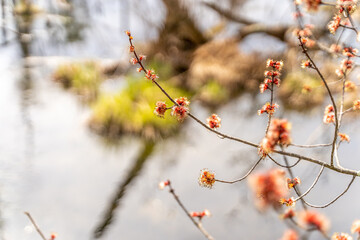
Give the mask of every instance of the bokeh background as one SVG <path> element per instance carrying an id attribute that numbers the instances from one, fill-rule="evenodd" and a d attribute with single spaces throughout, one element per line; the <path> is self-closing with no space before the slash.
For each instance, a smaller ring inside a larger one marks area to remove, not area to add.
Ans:
<path id="1" fill-rule="evenodd" d="M 299 67 L 303 57 L 292 34 L 296 22 L 292 17 L 292 1 L 252 0 L 199 1 L 195 0 L 32 0 L 1 0 L 2 26 L 0 37 L 0 121 L 0 239 L 36 239 L 40 238 L 23 212 L 29 211 L 47 236 L 56 231 L 59 239 L 199 239 L 204 238 L 188 219 L 167 191 L 160 191 L 157 186 L 160 181 L 170 179 L 177 193 L 189 210 L 200 211 L 207 207 L 214 216 L 204 219 L 203 226 L 217 239 L 279 239 L 287 226 L 273 209 L 259 211 L 254 204 L 256 199 L 245 181 L 234 185 L 217 184 L 210 190 L 199 187 L 197 180 L 200 170 L 204 168 L 212 169 L 220 179 L 229 180 L 241 177 L 258 157 L 257 149 L 219 138 L 189 119 L 180 124 L 168 115 L 164 120 L 153 115 L 155 101 L 167 99 L 129 64 L 128 40 L 124 30 L 131 30 L 137 50 L 147 55 L 146 65 L 154 69 L 160 76 L 159 80 L 175 97 L 186 96 L 191 100 L 191 111 L 203 121 L 214 111 L 222 118 L 222 132 L 260 143 L 266 127 L 267 116 L 257 116 L 257 111 L 269 98 L 269 94 L 259 94 L 258 87 L 262 80 L 267 58 L 284 59 L 285 65 L 281 87 L 276 90 L 276 102 L 281 106 L 275 116 L 287 118 L 292 124 L 292 140 L 299 144 L 328 143 L 332 140 L 333 128 L 322 123 L 323 110 L 329 101 L 316 75 Z M 358 181 L 356 181 L 346 195 L 328 208 L 319 210 L 331 220 L 331 231 L 349 232 L 351 223 L 360 216 Z M 343 190 L 351 178 L 325 170 L 324 175 L 308 197 L 308 201 L 317 204 L 326 203 Z M 355 114 L 345 120 L 342 132 L 350 134 L 352 144 L 343 144 L 339 152 L 343 166 L 360 170 L 359 154 L 360 128 Z M 331 9 L 324 7 L 320 13 L 305 15 L 307 21 L 316 24 L 315 35 L 329 46 L 334 39 L 324 29 L 332 14 Z M 339 60 L 315 48 L 312 52 L 329 81 L 336 80 L 334 72 Z M 302 180 L 304 190 L 311 184 L 320 167 L 302 161 L 293 170 Z M 292 151 L 326 160 L 329 156 L 329 149 L 301 149 L 290 147 Z M 258 171 L 276 167 L 272 162 L 266 161 L 259 166 Z M 302 90 L 304 84 L 310 85 L 313 90 L 309 95 Z M 308 239 L 321 239 L 319 233 L 310 233 Z M 347 96 L 349 102 L 359 94 L 355 91 Z M 350 43 L 353 36 L 347 34 L 344 39 Z"/>

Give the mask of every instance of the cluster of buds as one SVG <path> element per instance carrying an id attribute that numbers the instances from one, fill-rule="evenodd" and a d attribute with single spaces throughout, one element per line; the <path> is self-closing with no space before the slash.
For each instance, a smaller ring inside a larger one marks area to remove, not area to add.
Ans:
<path id="1" fill-rule="evenodd" d="M 342 133 L 338 133 L 339 138 L 340 136 L 340 140 L 341 142 L 345 141 L 350 142 L 350 137 L 346 134 Z"/>
<path id="2" fill-rule="evenodd" d="M 284 146 L 288 146 L 291 142 L 290 134 L 291 124 L 285 119 L 273 119 L 270 124 L 269 130 L 268 131 L 265 137 L 260 144 L 259 151 L 259 155 L 265 157 L 268 153 L 272 152 L 277 144 Z"/>
<path id="3" fill-rule="evenodd" d="M 315 211 L 310 210 L 306 210 L 302 212 L 299 215 L 300 224 L 304 227 L 309 228 L 315 228 L 321 232 L 325 233 L 328 229 L 330 224 L 329 223 L 328 219 L 323 215 Z"/>
<path id="4" fill-rule="evenodd" d="M 330 46 L 330 51 L 334 53 L 340 53 L 342 48 L 341 45 L 333 44 Z"/>
<path id="5" fill-rule="evenodd" d="M 130 31 L 125 31 L 126 35 L 128 36 L 131 41 L 133 38 Z"/>
<path id="6" fill-rule="evenodd" d="M 353 67 L 354 61 L 350 59 L 351 57 L 346 58 L 348 59 L 344 59 L 341 61 L 340 68 L 335 70 L 335 74 L 336 73 L 338 77 L 343 77 L 346 73 L 347 71 L 352 69 Z"/>
<path id="7" fill-rule="evenodd" d="M 131 64 L 135 65 L 142 62 L 142 61 L 146 59 L 146 56 L 144 55 L 138 55 L 140 56 L 136 57 L 130 59 L 130 63 L 133 63 Z M 134 46 L 131 45 L 130 48 L 130 52 L 134 52 L 135 50 Z M 144 69 L 141 67 L 140 67 L 136 69 L 138 70 L 136 71 L 140 72 Z"/>
<path id="8" fill-rule="evenodd" d="M 314 46 L 315 45 L 315 41 L 310 38 L 312 35 L 312 29 L 315 27 L 312 25 L 308 24 L 302 29 L 295 29 L 293 32 L 293 34 L 297 37 L 301 37 L 301 41 L 306 47 L 310 48 Z"/>
<path id="9" fill-rule="evenodd" d="M 287 178 L 287 185 L 288 189 L 294 188 L 296 186 L 300 184 L 301 184 L 300 178 L 297 177 L 293 179 Z"/>
<path id="10" fill-rule="evenodd" d="M 346 81 L 345 84 L 345 91 L 348 92 L 353 92 L 357 90 L 357 87 L 354 82 L 350 81 Z"/>
<path id="11" fill-rule="evenodd" d="M 302 12 L 298 11 L 297 11 L 292 14 L 294 18 L 295 19 L 299 18 L 303 16 Z"/>
<path id="12" fill-rule="evenodd" d="M 328 28 L 330 32 L 330 33 L 335 34 L 337 29 L 339 28 L 341 21 L 341 15 L 339 14 L 335 14 L 333 18 L 333 20 L 328 23 Z"/>
<path id="13" fill-rule="evenodd" d="M 343 55 L 350 58 L 353 57 L 357 56 L 358 52 L 358 49 L 350 47 L 345 47 L 343 50 Z"/>
<path id="14" fill-rule="evenodd" d="M 347 16 L 347 14 L 351 14 L 356 10 L 357 0 L 337 0 L 337 6 L 339 10 L 339 13 L 344 13 L 345 16 Z"/>
<path id="15" fill-rule="evenodd" d="M 295 201 L 293 197 L 287 199 L 283 198 L 282 197 L 279 201 L 281 205 L 282 204 L 285 205 L 289 207 L 290 206 L 295 206 Z"/>
<path id="16" fill-rule="evenodd" d="M 221 127 L 221 118 L 216 114 L 212 114 L 211 116 L 207 118 L 207 125 L 212 129 L 216 129 Z"/>
<path id="17" fill-rule="evenodd" d="M 165 187 L 170 185 L 170 181 L 168 179 L 167 181 L 163 181 L 158 184 L 159 189 L 162 190 L 165 188 Z"/>
<path id="18" fill-rule="evenodd" d="M 216 180 L 215 179 L 215 173 L 212 171 L 207 170 L 209 169 L 202 169 L 200 172 L 200 177 L 199 175 L 198 181 L 199 185 L 203 187 L 212 188 Z"/>
<path id="19" fill-rule="evenodd" d="M 334 233 L 331 238 L 331 240 L 353 240 L 353 239 L 349 234 L 345 233 Z"/>
<path id="20" fill-rule="evenodd" d="M 304 84 L 302 89 L 302 93 L 305 94 L 307 94 L 311 92 L 312 91 L 312 87 L 310 85 Z"/>
<path id="21" fill-rule="evenodd" d="M 331 123 L 335 121 L 335 117 L 334 108 L 331 104 L 329 105 L 325 108 L 323 120 L 323 122 L 327 124 L 330 123 Z"/>
<path id="22" fill-rule="evenodd" d="M 297 232 L 291 229 L 289 229 L 285 231 L 281 239 L 279 240 L 298 240 L 300 239 Z"/>
<path id="23" fill-rule="evenodd" d="M 200 219 L 200 220 L 205 216 L 211 217 L 209 216 L 211 216 L 211 212 L 209 210 L 205 209 L 203 210 L 205 211 L 199 212 L 190 212 L 190 216 L 192 217 L 196 217 Z"/>
<path id="24" fill-rule="evenodd" d="M 159 101 L 156 104 L 155 111 L 154 109 L 154 114 L 162 118 L 163 118 L 165 113 L 167 109 L 167 106 L 165 102 Z"/>
<path id="25" fill-rule="evenodd" d="M 155 70 L 147 70 L 146 73 L 145 77 L 150 80 L 155 81 L 158 77 L 159 76 L 155 74 L 154 71 Z"/>
<path id="26" fill-rule="evenodd" d="M 171 115 L 177 117 L 178 120 L 180 121 L 184 120 L 187 115 L 187 113 L 189 109 L 188 107 L 190 103 L 186 97 L 182 97 L 175 99 L 175 102 L 178 104 L 174 106 L 173 105 Z"/>
<path id="27" fill-rule="evenodd" d="M 342 59 L 341 65 L 343 68 L 344 69 L 351 69 L 353 65 L 353 61 L 348 59 L 344 59 L 343 61 Z"/>
<path id="28" fill-rule="evenodd" d="M 356 7 L 357 0 L 338 0 L 337 3 L 337 7 L 339 10 L 334 16 L 332 20 L 328 24 L 328 28 L 330 32 L 330 33 L 335 34 L 337 29 L 338 29 L 341 24 L 345 25 L 349 25 L 348 24 L 347 20 L 342 23 L 342 19 L 341 14 L 343 13 L 345 17 L 355 11 Z"/>
<path id="29" fill-rule="evenodd" d="M 276 103 L 271 105 L 268 101 L 259 111 L 258 109 L 258 115 L 260 115 L 264 113 L 266 113 L 272 115 L 273 115 L 274 111 L 275 113 L 275 108 L 277 108 L 280 106 L 277 104 Z"/>
<path id="30" fill-rule="evenodd" d="M 146 70 L 143 68 L 142 61 L 146 59 L 146 56 L 142 55 L 137 56 L 137 55 L 135 52 L 135 48 L 133 44 L 132 43 L 133 37 L 132 37 L 130 32 L 129 31 L 125 31 L 125 32 L 129 38 L 130 44 L 129 48 L 129 52 L 133 52 L 135 56 L 135 57 L 130 59 L 130 63 L 134 64 L 134 65 L 138 64 L 141 66 L 137 68 L 138 73 L 139 72 L 144 71 L 145 73 L 145 77 L 150 80 L 155 81 L 158 77 L 159 76 L 155 74 L 154 70 Z"/>
<path id="31" fill-rule="evenodd" d="M 271 89 L 272 91 L 272 87 L 274 84 L 278 86 L 280 85 L 280 72 L 282 69 L 283 65 L 283 61 L 275 61 L 271 59 L 268 59 L 267 62 L 266 66 L 269 68 L 271 68 L 273 69 L 269 71 L 265 71 L 264 76 L 265 74 L 265 78 L 264 81 L 260 86 L 260 92 L 262 93 L 268 89 Z"/>
<path id="32" fill-rule="evenodd" d="M 296 0 L 296 3 L 299 4 L 303 2 L 304 2 L 305 6 L 307 11 L 317 11 L 320 4 L 321 4 L 321 0 Z"/>
<path id="33" fill-rule="evenodd" d="M 270 206 L 276 208 L 280 207 L 279 199 L 286 197 L 288 191 L 285 185 L 285 172 L 280 169 L 272 169 L 268 171 L 263 173 L 259 173 L 253 174 L 249 176 L 249 184 L 254 193 L 256 197 L 256 205 L 260 210 L 264 210 Z"/>
<path id="34" fill-rule="evenodd" d="M 295 215 L 295 210 L 294 212 L 293 208 L 287 208 L 284 213 L 279 217 L 282 219 L 290 219 L 294 217 Z"/>
<path id="35" fill-rule="evenodd" d="M 360 100 L 355 100 L 353 103 L 353 110 L 360 110 Z"/>
<path id="36" fill-rule="evenodd" d="M 353 222 L 351 229 L 351 233 L 357 233 L 360 237 L 360 220 L 357 220 Z"/>
<path id="37" fill-rule="evenodd" d="M 303 60 L 301 64 L 301 67 L 304 68 L 312 68 L 313 67 L 310 61 L 308 60 Z"/>

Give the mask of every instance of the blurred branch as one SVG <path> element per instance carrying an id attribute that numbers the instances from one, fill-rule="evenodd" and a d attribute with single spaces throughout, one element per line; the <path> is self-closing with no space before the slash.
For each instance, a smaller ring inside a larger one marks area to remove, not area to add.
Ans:
<path id="1" fill-rule="evenodd" d="M 233 184 L 234 183 L 239 182 L 247 178 L 253 171 L 256 167 L 261 161 L 262 160 L 265 158 L 261 157 L 259 159 L 250 169 L 244 176 L 236 180 L 231 181 L 227 181 L 216 179 L 215 180 L 215 181 L 223 183 Z"/>
<path id="2" fill-rule="evenodd" d="M 277 38 L 282 41 L 285 42 L 285 36 L 289 28 L 288 26 L 270 26 L 263 24 L 259 23 L 255 23 L 244 27 L 240 29 L 237 35 L 238 39 L 240 40 L 251 34 L 258 33 L 264 33 L 270 36 Z"/>
<path id="3" fill-rule="evenodd" d="M 151 141 L 146 141 L 136 160 L 134 164 L 126 176 L 124 181 L 120 183 L 114 195 L 108 205 L 99 224 L 96 227 L 93 233 L 95 238 L 100 238 L 105 232 L 108 226 L 112 223 L 114 219 L 115 211 L 120 205 L 120 201 L 125 194 L 128 187 L 133 181 L 139 173 L 143 167 L 146 161 L 152 153 L 155 147 L 155 143 Z"/>
<path id="4" fill-rule="evenodd" d="M 246 25 L 240 29 L 238 35 L 237 33 L 238 40 L 240 40 L 249 35 L 255 33 L 264 33 L 277 38 L 281 40 L 281 41 L 285 41 L 285 35 L 289 28 L 289 26 L 269 26 L 261 23 L 257 23 L 255 22 L 234 14 L 230 11 L 222 8 L 213 3 L 206 3 L 205 1 L 204 5 L 210 8 L 215 11 L 220 15 L 226 18 L 231 21 Z"/>
<path id="5" fill-rule="evenodd" d="M 281 164 L 273 158 L 268 154 L 267 157 L 270 159 L 277 165 L 284 168 L 290 168 L 294 167 L 300 162 L 301 158 L 300 158 L 292 165 L 283 165 Z"/>
<path id="6" fill-rule="evenodd" d="M 306 205 L 307 205 L 314 208 L 325 208 L 332 204 L 336 201 L 347 192 L 354 181 L 356 177 L 354 176 L 353 175 L 352 179 L 344 191 L 334 198 L 333 200 L 326 204 L 322 205 L 315 205 L 311 204 L 304 199 L 302 197 L 302 199 Z"/>
<path id="7" fill-rule="evenodd" d="M 38 226 L 35 221 L 32 217 L 29 212 L 24 212 L 25 216 L 26 214 L 27 216 L 37 231 L 43 240 L 47 240 L 46 238 Z"/>
<path id="8" fill-rule="evenodd" d="M 229 20 L 239 23 L 247 25 L 253 24 L 256 23 L 240 16 L 235 15 L 230 11 L 223 9 L 215 4 L 213 3 L 203 2 L 204 5 L 210 8 L 215 11 L 222 16 L 228 19 Z"/>

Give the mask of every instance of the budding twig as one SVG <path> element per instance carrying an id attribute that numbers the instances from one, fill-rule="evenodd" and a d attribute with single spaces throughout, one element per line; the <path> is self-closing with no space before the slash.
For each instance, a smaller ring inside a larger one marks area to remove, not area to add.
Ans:
<path id="1" fill-rule="evenodd" d="M 331 91 L 325 79 L 313 60 L 310 56 L 302 41 L 302 37 L 300 36 L 299 35 L 298 39 L 300 43 L 300 47 L 301 47 L 303 52 L 311 63 L 312 65 L 315 69 L 325 86 L 327 90 L 328 94 L 330 98 L 334 109 L 335 119 L 335 126 L 334 137 L 332 145 L 331 156 L 330 163 L 332 167 L 333 165 L 335 147 L 337 146 L 335 146 L 338 134 L 339 126 L 337 111 L 337 107 Z"/>
<path id="2" fill-rule="evenodd" d="M 205 230 L 200 221 L 199 222 L 194 219 L 190 214 L 190 213 L 186 208 L 182 202 L 181 202 L 179 198 L 175 193 L 175 191 L 171 184 L 171 183 L 168 179 L 168 184 L 170 194 L 171 193 L 178 204 L 193 223 L 200 231 L 208 240 L 214 240 L 214 238 Z"/>
<path id="3" fill-rule="evenodd" d="M 272 76 L 272 80 L 270 90 L 271 91 L 270 106 L 273 106 L 274 90 L 274 85 L 273 80 L 274 82 L 274 76 Z M 268 133 L 271 122 L 272 115 L 270 112 L 268 115 L 268 121 L 265 133 L 265 135 Z"/>
<path id="4" fill-rule="evenodd" d="M 332 164 L 328 164 L 323 161 L 315 159 L 305 156 L 294 153 L 277 150 L 275 150 L 272 152 L 285 156 L 293 157 L 299 159 L 299 158 L 303 160 L 308 161 L 320 165 L 324 165 L 325 167 L 337 172 L 354 176 L 360 176 L 358 171 L 347 169 L 337 167 Z M 223 137 L 221 138 L 232 140 L 238 142 L 257 148 L 259 148 L 259 144 L 258 144 L 235 137 L 225 134 L 217 130 L 212 129 L 203 122 L 188 111 L 187 112 L 189 117 L 191 118 L 208 130 L 219 136 Z M 161 86 L 155 79 L 151 81 L 164 93 L 167 98 L 177 106 L 179 106 L 175 101 Z M 135 57 L 139 62 L 138 63 L 142 67 L 142 71 L 146 72 L 146 71 L 136 52 L 135 49 L 133 52 Z M 132 37 L 129 37 L 130 46 L 134 47 L 132 41 Z M 335 114 L 336 123 L 337 121 L 337 115 Z M 305 49 L 305 53 L 308 57 L 308 55 Z M 319 71 L 317 67 L 316 66 L 316 70 Z M 337 137 L 337 131 L 336 134 Z M 336 110 L 335 106 L 334 107 Z M 332 95 L 331 96 L 332 99 Z"/>

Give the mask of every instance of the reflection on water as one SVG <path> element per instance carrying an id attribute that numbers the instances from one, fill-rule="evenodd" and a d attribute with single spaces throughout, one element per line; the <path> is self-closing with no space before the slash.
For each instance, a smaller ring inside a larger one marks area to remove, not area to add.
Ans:
<path id="1" fill-rule="evenodd" d="M 27 150 L 25 152 L 25 156 L 30 159 L 31 159 L 33 155 L 34 139 L 34 134 L 33 123 L 31 117 L 30 108 L 34 102 L 33 96 L 35 93 L 33 87 L 33 81 L 31 77 L 30 69 L 24 65 L 22 77 L 20 81 L 19 87 L 20 97 L 20 110 L 22 118 L 23 123 L 25 127 L 25 132 L 24 137 Z"/>
<path id="2" fill-rule="evenodd" d="M 109 148 L 87 129 L 87 121 L 91 109 L 79 103 L 74 95 L 63 90 L 50 80 L 46 57 L 42 64 L 35 66 L 24 59 L 29 56 L 40 55 L 40 47 L 43 43 L 42 54 L 52 53 L 76 56 L 103 55 L 114 58 L 128 57 L 126 51 L 117 46 L 127 41 L 119 37 L 118 27 L 108 26 L 113 21 L 119 21 L 122 27 L 129 26 L 131 15 L 126 13 L 131 6 L 130 1 L 119 1 L 74 1 L 75 8 L 69 9 L 66 1 L 39 1 L 39 6 L 44 6 L 53 14 L 62 14 L 72 20 L 62 25 L 54 25 L 54 18 L 49 23 L 46 36 L 52 36 L 46 41 L 34 26 L 41 26 L 41 21 L 46 22 L 42 14 L 24 25 L 23 18 L 15 20 L 14 24 L 21 34 L 15 34 L 3 30 L 3 39 L 11 39 L 11 33 L 16 37 L 17 44 L 9 44 L 1 49 L 3 53 L 0 58 L 2 77 L 0 85 L 0 113 L 2 137 L 0 141 L 0 239 L 39 239 L 22 212 L 29 211 L 46 234 L 57 232 L 60 239 L 133 239 L 198 239 L 202 237 L 184 215 L 167 192 L 157 190 L 157 184 L 160 180 L 171 179 L 176 190 L 187 207 L 195 211 L 209 208 L 215 216 L 204 221 L 204 226 L 218 239 L 236 239 L 240 236 L 245 236 L 249 239 L 278 239 L 285 228 L 275 213 L 270 211 L 263 216 L 254 207 L 252 198 L 245 183 L 230 186 L 217 184 L 213 190 L 199 188 L 196 181 L 200 169 L 207 167 L 216 171 L 218 178 L 232 179 L 243 175 L 247 168 L 257 157 L 256 150 L 239 144 L 220 139 L 191 122 L 184 124 L 182 135 L 175 139 L 159 140 L 155 143 L 127 137 L 118 144 L 119 148 Z M 264 99 L 246 95 L 232 101 L 217 111 L 223 119 L 223 131 L 256 142 L 262 137 L 266 122 L 263 117 L 256 116 L 256 109 Z M 360 215 L 359 209 L 354 209 L 353 199 L 359 198 L 358 185 L 356 181 L 350 192 L 325 212 L 333 221 L 334 231 L 347 231 L 352 221 Z M 314 192 L 309 195 L 309 201 L 320 204 L 334 197 L 348 183 L 348 178 L 327 171 Z M 321 123 L 321 114 L 302 115 L 295 113 L 284 114 L 293 124 L 293 140 L 302 144 Z M 356 125 L 343 129 L 353 132 L 352 144 L 344 146 L 341 155 L 345 165 L 360 168 L 360 163 L 354 163 L 353 156 L 360 154 L 354 147 L 360 145 L 359 129 Z M 305 189 L 310 183 L 317 170 L 307 163 L 300 163 L 294 170 L 296 175 L 303 176 Z M 209 112 L 195 103 L 191 108 L 201 119 L 205 119 Z M 328 128 L 324 127 L 320 137 L 311 141 L 326 142 L 332 138 Z M 63 42 L 59 33 L 53 33 L 54 29 L 62 29 L 66 32 Z M 312 151 L 313 156 L 324 157 L 324 151 Z M 90 20 L 93 26 L 85 26 L 84 19 Z M 271 162 L 264 162 L 261 167 L 273 166 Z M 94 34 L 102 30 L 109 35 Z M 151 6 L 161 1 L 149 1 Z M 339 206 L 343 209 L 339 218 Z M 17 56 L 20 48 L 22 57 Z M 318 235 L 311 235 L 314 240 Z"/>
<path id="3" fill-rule="evenodd" d="M 113 195 L 113 198 L 109 202 L 108 206 L 105 211 L 103 217 L 100 221 L 94 232 L 94 237 L 98 238 L 102 237 L 105 232 L 106 228 L 113 222 L 114 218 L 115 211 L 119 206 L 121 199 L 125 196 L 128 185 L 132 183 L 135 178 L 139 175 L 141 170 L 142 170 L 143 166 L 148 158 L 152 154 L 155 144 L 154 142 L 145 141 L 144 145 L 142 150 L 140 150 L 139 154 L 136 158 L 133 165 L 128 172 L 124 179 L 123 179 Z"/>

